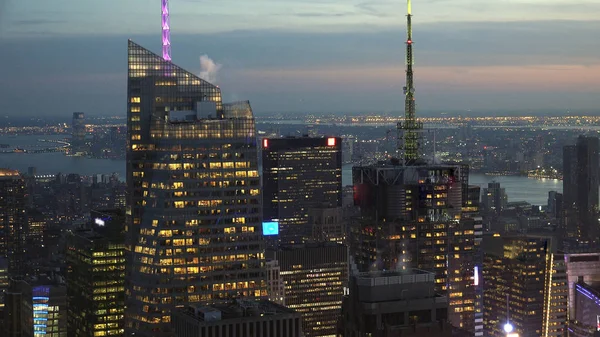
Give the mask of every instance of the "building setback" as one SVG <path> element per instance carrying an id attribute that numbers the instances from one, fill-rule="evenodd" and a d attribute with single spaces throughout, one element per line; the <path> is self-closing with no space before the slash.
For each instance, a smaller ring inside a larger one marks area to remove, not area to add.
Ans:
<path id="1" fill-rule="evenodd" d="M 263 138 L 262 143 L 263 200 L 263 213 L 265 221 L 278 221 L 280 227 L 279 240 L 285 243 L 300 243 L 312 236 L 312 228 L 308 225 L 309 211 L 312 207 L 322 208 L 334 208 L 342 206 L 342 182 L 341 169 L 342 165 L 341 138 L 337 137 L 312 138 L 306 137 L 298 138 L 290 137 L 288 138 Z"/>
<path id="2" fill-rule="evenodd" d="M 129 41 L 127 149 L 127 205 L 130 216 L 127 222 L 127 241 L 132 249 L 126 274 L 128 287 L 126 332 L 134 332 L 139 336 L 160 336 L 169 333 L 172 310 L 177 306 L 197 303 L 206 304 L 224 302 L 233 297 L 257 298 L 266 296 L 266 275 L 264 267 L 264 247 L 261 224 L 261 207 L 255 123 L 249 101 L 223 105 L 219 88 L 134 43 Z"/>

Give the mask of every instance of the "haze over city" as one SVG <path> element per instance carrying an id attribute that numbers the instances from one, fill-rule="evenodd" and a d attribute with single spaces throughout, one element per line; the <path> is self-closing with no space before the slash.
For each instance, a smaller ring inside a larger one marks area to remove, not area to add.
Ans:
<path id="1" fill-rule="evenodd" d="M 200 74 L 200 56 L 206 55 L 220 66 L 214 81 L 224 89 L 224 100 L 250 99 L 257 114 L 274 112 L 373 112 L 402 111 L 402 93 L 404 66 L 404 36 L 403 3 L 395 1 L 202 1 L 182 0 L 171 3 L 171 21 L 174 63 Z M 492 3 L 471 0 L 451 1 L 436 0 L 415 2 L 415 69 L 418 111 L 425 114 L 453 111 L 500 114 L 507 110 L 544 112 L 548 109 L 597 115 L 600 68 L 596 57 L 600 51 L 595 35 L 600 27 L 595 15 L 600 9 L 600 4 L 589 1 L 499 1 Z M 1 0 L 0 5 L 0 39 L 4 48 L 0 58 L 0 97 L 4 102 L 1 115 L 60 115 L 70 111 L 85 111 L 89 115 L 123 115 L 125 110 L 126 62 L 125 58 L 126 38 L 132 38 L 155 51 L 160 52 L 159 13 L 154 3 L 139 0 L 88 2 L 67 0 L 50 2 Z"/>

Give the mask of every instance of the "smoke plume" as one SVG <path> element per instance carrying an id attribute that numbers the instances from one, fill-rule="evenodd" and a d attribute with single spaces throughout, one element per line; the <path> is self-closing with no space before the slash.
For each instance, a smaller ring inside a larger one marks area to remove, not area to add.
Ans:
<path id="1" fill-rule="evenodd" d="M 200 56 L 200 78 L 213 84 L 216 82 L 217 76 L 218 71 L 221 69 L 222 65 L 215 62 L 205 54 Z"/>

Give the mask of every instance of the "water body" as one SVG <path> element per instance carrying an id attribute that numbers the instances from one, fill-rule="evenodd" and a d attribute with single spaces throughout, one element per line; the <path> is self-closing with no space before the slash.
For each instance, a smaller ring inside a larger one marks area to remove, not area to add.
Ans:
<path id="1" fill-rule="evenodd" d="M 487 187 L 488 183 L 494 181 L 500 183 L 501 187 L 505 188 L 509 202 L 520 201 L 525 201 L 535 205 L 547 205 L 548 191 L 557 191 L 562 193 L 562 181 L 549 179 L 538 179 L 528 178 L 524 176 L 489 176 L 484 174 L 472 173 L 469 177 L 469 185 L 479 185 L 482 189 Z M 347 165 L 343 167 L 342 177 L 344 186 L 352 184 L 352 165 Z"/>
<path id="2" fill-rule="evenodd" d="M 69 157 L 57 151 L 57 153 L 48 153 L 32 154 L 22 153 L 0 154 L 0 167 L 16 169 L 22 172 L 27 172 L 29 166 L 37 167 L 37 174 L 76 173 L 83 175 L 104 174 L 117 173 L 123 180 L 125 176 L 125 160 L 92 159 L 83 157 Z M 484 188 L 490 182 L 495 181 L 500 183 L 505 189 L 510 201 L 526 201 L 535 205 L 543 205 L 547 204 L 548 191 L 557 191 L 562 192 L 562 181 L 549 179 L 541 180 L 518 176 L 489 176 L 482 174 L 471 174 L 469 184 L 478 185 Z M 47 147 L 49 143 L 40 143 L 37 139 L 62 140 L 65 136 L 45 135 L 25 135 L 13 137 L 0 135 L 0 144 L 9 144 L 9 148 L 35 146 L 42 144 Z M 342 173 L 344 187 L 352 184 L 352 165 L 344 165 Z"/>

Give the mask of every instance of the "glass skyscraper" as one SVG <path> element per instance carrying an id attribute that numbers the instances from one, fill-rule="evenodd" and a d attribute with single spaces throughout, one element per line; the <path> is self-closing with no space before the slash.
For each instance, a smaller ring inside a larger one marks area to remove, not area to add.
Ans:
<path id="1" fill-rule="evenodd" d="M 263 189 L 263 214 L 266 221 L 277 221 L 280 227 L 279 241 L 286 243 L 300 243 L 311 237 L 312 229 L 308 226 L 309 220 L 309 211 L 313 208 L 336 208 L 342 206 L 342 184 L 341 169 L 342 165 L 341 138 L 337 137 L 317 138 L 302 137 L 298 138 L 289 137 L 287 138 L 263 138 L 262 143 Z"/>
<path id="2" fill-rule="evenodd" d="M 249 102 L 223 104 L 219 88 L 182 69 L 129 40 L 128 104 L 127 197 L 128 226 L 127 230 L 130 253 L 127 270 L 128 286 L 127 329 L 139 336 L 159 336 L 168 331 L 172 311 L 175 307 L 193 303 L 209 303 L 224 302 L 236 297 L 266 297 L 266 273 L 264 267 L 264 246 L 261 225 L 261 209 L 255 122 Z"/>
<path id="3" fill-rule="evenodd" d="M 7 169 L 0 169 L 0 256 L 7 258 L 9 262 L 9 272 L 12 277 L 21 276 L 25 273 L 24 266 L 26 261 L 25 246 L 27 226 L 27 220 L 25 212 L 26 204 L 26 187 L 24 178 L 18 171 Z"/>

